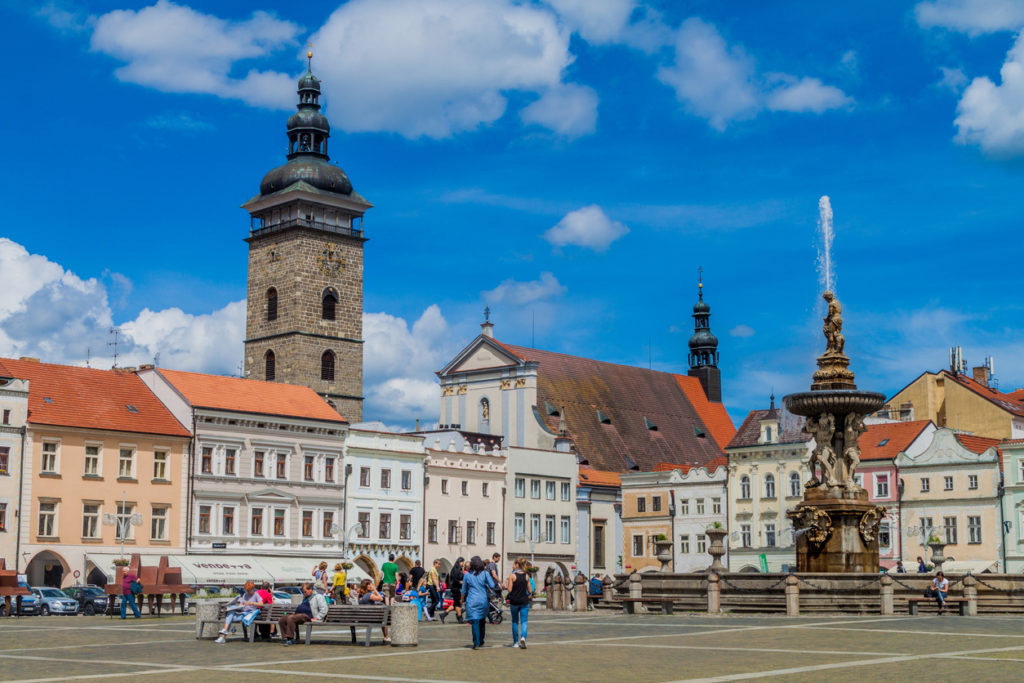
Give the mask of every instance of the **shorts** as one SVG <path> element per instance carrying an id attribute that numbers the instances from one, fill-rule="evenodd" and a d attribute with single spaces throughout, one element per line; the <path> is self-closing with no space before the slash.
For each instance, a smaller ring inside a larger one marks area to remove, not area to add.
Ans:
<path id="1" fill-rule="evenodd" d="M 395 597 L 396 588 L 396 584 L 384 583 L 383 585 L 384 597 L 389 600 L 393 600 Z"/>

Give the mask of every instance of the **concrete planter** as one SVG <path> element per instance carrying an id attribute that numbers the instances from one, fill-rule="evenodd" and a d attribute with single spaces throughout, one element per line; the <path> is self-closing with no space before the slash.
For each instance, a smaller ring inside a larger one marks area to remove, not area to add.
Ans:
<path id="1" fill-rule="evenodd" d="M 661 564 L 660 571 L 665 572 L 671 571 L 670 565 L 672 561 L 672 540 L 664 540 L 662 541 L 655 541 L 656 558 Z"/>
<path id="2" fill-rule="evenodd" d="M 712 564 L 709 566 L 708 571 L 717 572 L 726 572 L 727 570 L 721 559 L 726 553 L 723 541 L 728 532 L 726 528 L 719 528 L 711 527 L 706 530 L 706 534 L 711 542 L 708 551 L 712 558 Z"/>

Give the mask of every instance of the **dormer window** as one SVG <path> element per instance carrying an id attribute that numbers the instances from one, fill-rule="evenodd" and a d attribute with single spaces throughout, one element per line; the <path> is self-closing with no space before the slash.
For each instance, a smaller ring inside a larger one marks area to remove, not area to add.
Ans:
<path id="1" fill-rule="evenodd" d="M 658 428 L 656 424 L 648 418 L 644 416 L 644 423 L 647 430 L 652 431 L 658 431 Z"/>
<path id="2" fill-rule="evenodd" d="M 770 426 L 766 426 L 765 429 L 765 441 L 769 443 L 772 442 L 772 427 Z"/>
<path id="3" fill-rule="evenodd" d="M 611 421 L 610 417 L 605 414 L 600 410 L 597 410 L 597 418 L 600 424 L 610 425 Z"/>
<path id="4" fill-rule="evenodd" d="M 545 411 L 548 416 L 560 416 L 560 411 L 554 407 L 549 401 L 545 401 L 544 406 L 545 404 Z"/>

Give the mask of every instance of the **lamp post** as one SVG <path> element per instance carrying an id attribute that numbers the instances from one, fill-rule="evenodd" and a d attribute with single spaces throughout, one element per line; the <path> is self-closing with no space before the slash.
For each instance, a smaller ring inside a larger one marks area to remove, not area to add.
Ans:
<path id="1" fill-rule="evenodd" d="M 538 542 L 547 542 L 544 532 L 540 532 L 540 538 L 535 540 L 531 537 L 529 538 L 524 534 L 520 534 L 515 538 L 516 542 L 528 542 L 530 548 L 531 562 L 531 566 L 535 566 L 535 544 Z"/>
<path id="2" fill-rule="evenodd" d="M 121 514 L 113 513 L 105 513 L 103 521 L 104 525 L 111 526 L 115 526 L 121 541 L 121 546 L 120 553 L 122 560 L 124 555 L 124 545 L 129 526 L 140 526 L 143 520 L 141 514 L 137 512 L 130 515 L 122 515 L 126 509 L 126 494 L 123 490 L 122 497 Z"/>
<path id="3" fill-rule="evenodd" d="M 346 532 L 342 533 L 344 531 L 342 527 L 336 523 L 331 525 L 330 530 L 331 534 L 334 535 L 341 534 L 342 554 L 344 556 L 346 552 L 346 547 L 349 541 L 348 540 L 353 532 L 362 527 L 360 523 L 353 524 Z"/>

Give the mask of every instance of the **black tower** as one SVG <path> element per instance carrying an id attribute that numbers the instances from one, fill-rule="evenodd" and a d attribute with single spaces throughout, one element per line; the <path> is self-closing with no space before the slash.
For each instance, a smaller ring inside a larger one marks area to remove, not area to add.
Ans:
<path id="1" fill-rule="evenodd" d="M 721 402 L 721 379 L 718 364 L 719 356 L 717 351 L 718 341 L 710 329 L 710 307 L 703 299 L 703 285 L 701 276 L 698 286 L 698 301 L 693 308 L 693 315 L 695 327 L 694 333 L 689 341 L 690 352 L 688 356 L 689 366 L 688 375 L 698 378 L 708 399 L 715 402 Z"/>

